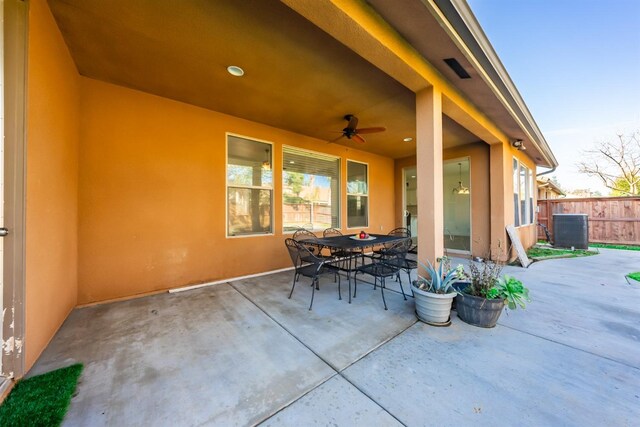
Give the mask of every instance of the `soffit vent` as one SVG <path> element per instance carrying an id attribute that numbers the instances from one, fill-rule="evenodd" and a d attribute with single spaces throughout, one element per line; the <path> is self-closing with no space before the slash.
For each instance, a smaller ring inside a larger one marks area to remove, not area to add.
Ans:
<path id="1" fill-rule="evenodd" d="M 468 74 L 468 73 L 462 66 L 455 58 L 448 58 L 443 61 L 457 74 L 459 78 L 464 79 L 468 79 L 472 77 Z"/>

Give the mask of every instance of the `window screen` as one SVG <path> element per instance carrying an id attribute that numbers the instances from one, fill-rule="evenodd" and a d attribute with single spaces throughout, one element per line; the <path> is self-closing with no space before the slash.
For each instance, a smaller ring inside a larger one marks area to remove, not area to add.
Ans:
<path id="1" fill-rule="evenodd" d="M 520 211 L 519 206 L 520 208 L 519 193 L 519 174 L 518 161 L 514 157 L 513 162 L 513 192 L 514 214 L 514 226 L 520 226 Z"/>
<path id="2" fill-rule="evenodd" d="M 335 157 L 290 147 L 283 147 L 283 228 L 286 233 L 301 228 L 305 228 L 313 230 L 321 230 L 334 227 L 339 229 L 340 169 L 340 159 Z"/>
<path id="3" fill-rule="evenodd" d="M 347 161 L 347 225 L 349 228 L 364 227 L 368 227 L 368 165 L 352 161 Z"/>
<path id="4" fill-rule="evenodd" d="M 273 175 L 272 166 L 272 148 L 269 144 L 229 135 L 227 142 L 227 236 L 235 236 L 273 233 L 272 223 Z"/>
<path id="5" fill-rule="evenodd" d="M 513 161 L 513 174 L 514 196 L 514 225 L 517 226 L 532 224 L 534 221 L 534 209 L 533 202 L 534 198 L 533 193 L 533 172 L 527 167 L 514 158 Z"/>

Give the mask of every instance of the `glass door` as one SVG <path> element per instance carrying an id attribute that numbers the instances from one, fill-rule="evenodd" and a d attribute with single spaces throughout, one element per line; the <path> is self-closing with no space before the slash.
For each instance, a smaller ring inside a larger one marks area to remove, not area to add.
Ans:
<path id="1" fill-rule="evenodd" d="M 418 227 L 417 220 L 418 207 L 417 198 L 417 193 L 416 166 L 412 167 L 403 168 L 404 196 L 403 198 L 404 202 L 404 219 L 403 226 L 407 227 L 410 230 L 412 238 L 414 244 L 417 244 L 417 232 L 418 234 L 417 225 Z"/>
<path id="2" fill-rule="evenodd" d="M 470 163 L 469 158 L 460 159 L 445 161 L 443 169 L 443 192 L 444 214 L 444 247 L 449 251 L 463 253 L 470 253 L 471 249 L 471 207 L 470 198 L 471 194 L 470 173 Z"/>

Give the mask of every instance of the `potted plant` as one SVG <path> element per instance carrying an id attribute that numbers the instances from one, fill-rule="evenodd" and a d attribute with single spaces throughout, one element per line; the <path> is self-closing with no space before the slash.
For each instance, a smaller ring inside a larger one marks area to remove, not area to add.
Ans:
<path id="1" fill-rule="evenodd" d="M 502 266 L 492 261 L 471 262 L 469 278 L 471 284 L 458 293 L 456 305 L 458 317 L 467 323 L 477 326 L 491 328 L 495 326 L 505 306 L 510 309 L 525 308 L 525 304 L 529 299 L 529 291 L 519 280 L 507 275 L 501 276 Z"/>
<path id="2" fill-rule="evenodd" d="M 419 264 L 426 273 L 425 277 L 419 275 L 417 280 L 413 282 L 413 291 L 416 309 L 416 313 L 419 319 L 424 322 L 436 326 L 446 326 L 450 324 L 450 317 L 451 307 L 453 299 L 456 295 L 456 291 L 453 287 L 454 283 L 464 276 L 464 271 L 461 265 L 455 269 L 451 269 L 447 258 L 444 257 L 437 260 L 435 268 L 427 259 L 427 263 L 419 262 Z"/>

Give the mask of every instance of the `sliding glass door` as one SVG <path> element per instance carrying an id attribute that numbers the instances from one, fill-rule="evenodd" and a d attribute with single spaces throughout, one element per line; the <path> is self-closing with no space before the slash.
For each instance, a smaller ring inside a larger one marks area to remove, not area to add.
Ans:
<path id="1" fill-rule="evenodd" d="M 470 162 L 468 158 L 445 161 L 443 169 L 444 235 L 444 247 L 449 251 L 464 253 L 469 253 L 471 250 L 471 205 L 470 200 L 471 194 L 470 171 Z"/>
<path id="2" fill-rule="evenodd" d="M 417 191 L 416 170 L 416 166 L 412 167 L 403 168 L 404 192 L 404 217 L 403 226 L 408 228 L 411 232 L 412 240 L 417 244 L 417 221 L 418 207 L 416 189 Z"/>

